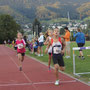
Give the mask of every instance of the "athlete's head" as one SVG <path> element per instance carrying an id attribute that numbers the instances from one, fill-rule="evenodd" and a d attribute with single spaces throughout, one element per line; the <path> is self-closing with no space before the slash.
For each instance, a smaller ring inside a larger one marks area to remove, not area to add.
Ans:
<path id="1" fill-rule="evenodd" d="M 22 39 L 23 38 L 22 33 L 18 32 L 17 34 L 17 38 L 20 39 Z"/>
<path id="2" fill-rule="evenodd" d="M 55 28 L 53 34 L 55 36 L 59 36 L 59 29 L 57 28 Z"/>
<path id="3" fill-rule="evenodd" d="M 45 35 L 46 39 L 49 35 L 51 37 L 53 35 L 53 31 L 50 29 L 48 29 Z"/>
<path id="4" fill-rule="evenodd" d="M 48 31 L 48 35 L 51 36 L 52 36 L 53 32 L 50 28 Z"/>

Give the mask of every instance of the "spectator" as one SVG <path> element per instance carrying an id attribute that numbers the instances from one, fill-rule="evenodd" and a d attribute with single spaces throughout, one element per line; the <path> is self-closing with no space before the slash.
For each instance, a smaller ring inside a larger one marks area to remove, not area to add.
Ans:
<path id="1" fill-rule="evenodd" d="M 85 36 L 83 32 L 82 33 L 80 29 L 76 30 L 79 32 L 75 33 L 74 31 L 73 36 L 76 37 L 76 42 L 78 46 L 79 47 L 83 47 L 85 44 Z M 83 61 L 85 58 L 83 55 L 83 54 L 82 50 L 79 50 L 80 56 L 79 54 L 79 59 L 80 57 Z"/>
<path id="2" fill-rule="evenodd" d="M 7 43 L 5 39 L 4 41 L 4 45 L 8 44 Z"/>
<path id="3" fill-rule="evenodd" d="M 9 42 L 11 42 L 9 38 L 8 41 L 8 45 L 12 44 Z"/>
<path id="4" fill-rule="evenodd" d="M 31 53 L 32 55 L 33 53 L 33 41 L 31 41 L 30 43 L 29 41 L 29 46 L 28 46 Z"/>
<path id="5" fill-rule="evenodd" d="M 65 39 L 66 45 L 66 58 L 70 58 L 70 30 L 69 32 L 68 27 L 63 28 L 65 29 L 65 33 L 66 32 L 64 37 L 63 38 Z"/>
<path id="6" fill-rule="evenodd" d="M 39 43 L 38 50 L 38 56 L 40 56 L 40 52 L 41 52 L 41 56 L 43 56 L 43 50 L 42 46 L 43 48 L 44 36 L 42 32 L 41 31 L 40 36 L 38 39 Z"/>
<path id="7" fill-rule="evenodd" d="M 36 39 L 35 38 L 34 47 L 34 51 L 35 55 L 37 55 L 38 49 L 38 43 Z"/>

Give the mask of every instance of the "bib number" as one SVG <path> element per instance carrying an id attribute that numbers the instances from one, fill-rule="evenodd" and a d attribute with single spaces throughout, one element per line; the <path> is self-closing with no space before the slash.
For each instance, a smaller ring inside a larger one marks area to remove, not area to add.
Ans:
<path id="1" fill-rule="evenodd" d="M 58 54 L 62 52 L 61 51 L 60 47 L 54 47 L 53 52 L 54 54 Z"/>
<path id="2" fill-rule="evenodd" d="M 18 44 L 18 49 L 22 49 L 23 48 L 23 44 Z"/>

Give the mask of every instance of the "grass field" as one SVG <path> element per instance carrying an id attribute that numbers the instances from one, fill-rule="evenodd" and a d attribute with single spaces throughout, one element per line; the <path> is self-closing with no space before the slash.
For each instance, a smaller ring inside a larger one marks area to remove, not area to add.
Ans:
<path id="1" fill-rule="evenodd" d="M 90 55 L 90 50 L 83 50 L 85 58 L 85 60 L 82 60 L 77 57 L 79 55 L 79 51 L 75 51 L 75 52 L 76 58 L 75 56 L 76 62 L 76 72 L 80 73 L 83 72 L 90 72 L 90 57 L 86 55 Z M 71 58 L 69 59 L 64 58 L 66 70 L 65 69 L 65 73 L 67 73 L 75 77 L 77 76 L 74 76 L 73 73 L 73 53 L 72 49 L 73 47 L 77 47 L 77 44 L 74 42 L 72 42 L 71 45 Z M 36 55 L 32 54 L 29 54 L 31 53 L 27 50 L 26 54 L 31 56 L 32 57 L 33 57 L 39 60 L 48 64 L 48 55 L 46 54 L 45 53 L 43 57 L 34 56 Z M 88 83 L 89 81 L 90 83 L 90 74 L 86 75 L 82 75 L 79 77 L 76 78 L 78 78 Z M 85 47 L 88 46 L 90 46 L 90 41 L 87 41 L 85 45 Z M 53 63 L 50 64 L 53 66 Z M 45 47 L 44 45 L 44 49 L 45 51 Z"/>
<path id="2" fill-rule="evenodd" d="M 80 51 L 75 51 L 75 56 L 76 54 L 75 60 L 76 58 L 76 72 L 80 73 L 85 72 L 90 72 L 90 56 L 86 56 L 89 55 L 90 55 L 90 49 L 88 50 L 83 50 L 85 58 L 85 60 L 82 60 L 78 58 L 79 52 Z M 83 81 L 88 83 L 89 82 L 90 84 L 90 74 L 82 75 L 79 77 L 73 75 L 73 53 L 72 49 L 73 47 L 77 47 L 77 44 L 74 42 L 72 42 L 71 45 L 71 58 L 69 59 L 64 58 L 66 70 L 64 72 L 69 74 Z M 46 54 L 45 53 L 43 57 L 34 56 L 36 55 L 34 54 L 30 54 L 30 52 L 27 48 L 26 54 L 29 56 L 36 58 L 36 59 L 40 60 L 40 61 L 45 63 L 48 64 L 48 55 Z M 90 41 L 87 41 L 85 45 L 85 47 L 88 46 L 90 46 Z M 43 47 L 44 49 L 45 51 L 45 46 Z M 53 63 L 50 64 L 53 66 Z"/>

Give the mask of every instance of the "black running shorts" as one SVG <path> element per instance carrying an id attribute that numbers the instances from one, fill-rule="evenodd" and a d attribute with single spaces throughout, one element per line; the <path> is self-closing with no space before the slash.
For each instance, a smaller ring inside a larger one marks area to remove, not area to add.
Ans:
<path id="1" fill-rule="evenodd" d="M 64 67 L 65 65 L 64 64 L 63 55 L 59 54 L 53 54 L 53 57 L 52 55 L 54 65 L 56 64 L 60 64 L 58 65 Z"/>
<path id="2" fill-rule="evenodd" d="M 78 47 L 83 47 L 85 44 L 86 43 L 77 43 Z M 83 50 L 78 50 L 81 51 Z"/>
<path id="3" fill-rule="evenodd" d="M 25 53 L 17 53 L 20 54 L 23 56 L 25 56 Z"/>

